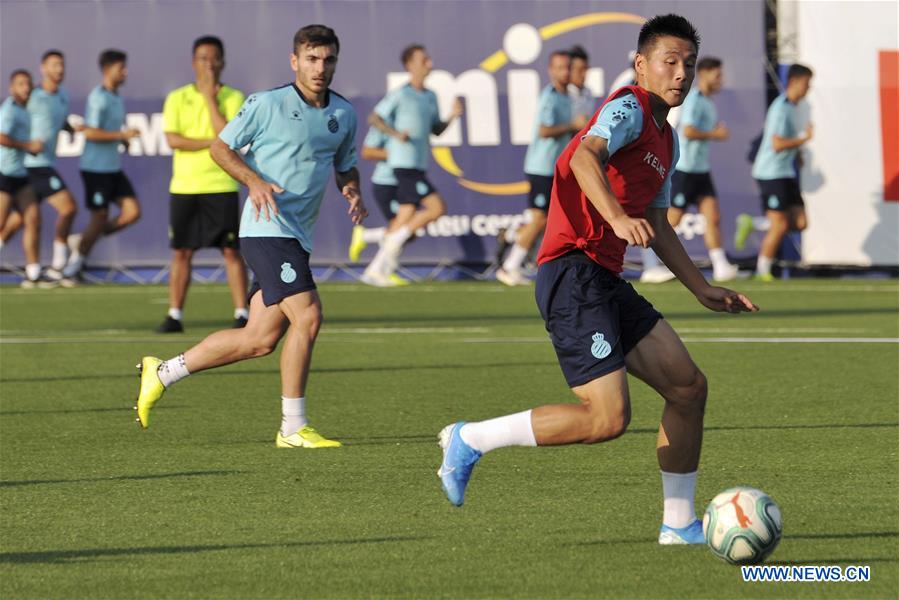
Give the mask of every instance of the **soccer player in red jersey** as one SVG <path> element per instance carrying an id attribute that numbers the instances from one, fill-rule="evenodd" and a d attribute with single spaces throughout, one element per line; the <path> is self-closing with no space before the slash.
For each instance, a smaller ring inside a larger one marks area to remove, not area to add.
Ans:
<path id="1" fill-rule="evenodd" d="M 444 455 L 439 474 L 449 501 L 460 506 L 473 467 L 484 453 L 505 446 L 542 446 L 609 441 L 623 434 L 631 418 L 627 373 L 647 383 L 665 399 L 657 441 L 657 452 L 663 480 L 664 514 L 659 539 L 660 544 L 703 543 L 702 528 L 694 510 L 694 492 L 702 438 L 707 382 L 676 333 L 655 309 L 620 276 L 626 246 L 651 247 L 704 307 L 734 313 L 759 310 L 747 297 L 728 289 L 710 286 L 687 255 L 667 219 L 671 174 L 677 161 L 677 138 L 666 120 L 669 110 L 683 103 L 693 81 L 699 38 L 693 26 L 680 15 L 663 15 L 648 20 L 640 31 L 635 65 L 637 84 L 614 91 L 584 128 L 571 141 L 556 163 L 546 231 L 538 259 L 536 298 L 564 374 L 579 403 L 548 405 L 487 421 L 449 424 L 439 435 Z"/>

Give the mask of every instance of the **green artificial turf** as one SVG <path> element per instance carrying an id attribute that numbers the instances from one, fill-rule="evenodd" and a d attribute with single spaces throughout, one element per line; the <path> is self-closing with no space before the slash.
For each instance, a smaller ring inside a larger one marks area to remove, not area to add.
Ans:
<path id="1" fill-rule="evenodd" d="M 869 565 L 870 583 L 743 583 L 739 569 L 717 559 L 705 547 L 660 547 L 661 485 L 653 447 L 662 401 L 640 382 L 632 382 L 633 417 L 628 434 L 608 444 L 545 449 L 511 448 L 488 454 L 476 468 L 463 509 L 446 502 L 435 473 L 441 459 L 435 434 L 452 421 L 481 419 L 571 399 L 533 301 L 533 290 L 470 282 L 415 285 L 390 291 L 337 283 L 320 286 L 326 321 L 315 351 L 307 407 L 313 426 L 346 444 L 338 450 L 277 450 L 272 441 L 281 420 L 277 354 L 193 376 L 170 389 L 155 411 L 152 429 L 139 431 L 132 410 L 138 382 L 134 365 L 144 353 L 169 358 L 230 321 L 229 295 L 223 286 L 195 286 L 190 293 L 183 336 L 151 333 L 166 312 L 166 289 L 158 286 L 85 286 L 71 290 L 0 289 L 0 594 L 4 598 L 345 598 L 368 597 L 652 598 L 733 597 L 894 598 L 899 585 L 899 503 L 897 497 L 899 406 L 899 343 L 775 342 L 784 338 L 899 338 L 899 282 L 828 280 L 738 284 L 763 308 L 759 314 L 734 316 L 708 313 L 677 283 L 639 287 L 679 331 L 711 383 L 696 508 L 727 487 L 746 484 L 767 491 L 783 508 L 784 538 L 768 563 L 786 565 Z"/>

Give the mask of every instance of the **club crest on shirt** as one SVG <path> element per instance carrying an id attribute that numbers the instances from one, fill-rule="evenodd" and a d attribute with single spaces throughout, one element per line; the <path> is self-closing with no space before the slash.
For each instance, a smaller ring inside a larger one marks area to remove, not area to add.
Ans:
<path id="1" fill-rule="evenodd" d="M 295 120 L 302 120 L 300 112 L 297 110 L 295 110 L 291 112 L 290 119 Z"/>
<path id="2" fill-rule="evenodd" d="M 327 125 L 328 130 L 332 133 L 336 133 L 339 129 L 339 123 L 335 115 L 332 114 L 329 119 Z"/>

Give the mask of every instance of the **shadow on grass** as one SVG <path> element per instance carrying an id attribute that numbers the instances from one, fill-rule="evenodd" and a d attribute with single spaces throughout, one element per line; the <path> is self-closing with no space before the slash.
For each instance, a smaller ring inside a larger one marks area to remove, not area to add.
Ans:
<path id="1" fill-rule="evenodd" d="M 393 543 L 426 540 L 431 538 L 423 536 L 393 536 L 388 537 L 277 543 L 164 546 L 121 548 L 96 548 L 76 550 L 57 550 L 34 552 L 12 552 L 0 553 L 0 563 L 12 563 L 43 564 L 47 563 L 64 564 L 82 562 L 86 560 L 125 556 L 193 554 L 207 552 L 255 549 L 266 549 L 329 546 L 349 546 L 353 545 Z"/>
<path id="2" fill-rule="evenodd" d="M 0 416 L 13 416 L 24 415 L 47 414 L 67 414 L 90 413 L 100 413 L 111 412 L 116 413 L 124 411 L 129 411 L 133 412 L 133 406 L 124 405 L 120 407 L 92 408 L 72 409 L 50 410 L 16 410 L 0 411 Z M 178 405 L 170 405 L 166 404 L 165 406 L 154 408 L 154 412 L 161 410 L 168 411 L 182 407 Z"/>
<path id="3" fill-rule="evenodd" d="M 899 531 L 886 531 L 884 532 L 870 532 L 848 533 L 841 533 L 837 534 L 825 533 L 795 534 L 784 536 L 791 540 L 806 540 L 829 539 L 857 539 L 880 538 L 890 538 L 899 537 Z"/>
<path id="4" fill-rule="evenodd" d="M 240 475 L 242 471 L 230 470 L 219 470 L 217 471 L 197 471 L 144 475 L 131 475 L 72 479 L 38 480 L 0 481 L 0 488 L 9 487 L 15 487 L 33 485 L 77 483 L 150 480 L 186 477 Z"/>

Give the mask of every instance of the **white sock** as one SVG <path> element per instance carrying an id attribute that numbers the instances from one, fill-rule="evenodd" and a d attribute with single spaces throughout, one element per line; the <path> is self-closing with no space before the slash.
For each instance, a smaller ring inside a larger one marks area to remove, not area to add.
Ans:
<path id="1" fill-rule="evenodd" d="M 305 416 L 305 397 L 295 398 L 289 398 L 282 396 L 282 417 L 281 432 L 282 436 L 288 436 L 293 434 L 306 425 L 308 422 Z"/>
<path id="2" fill-rule="evenodd" d="M 31 263 L 25 265 L 25 272 L 28 279 L 33 281 L 38 279 L 40 275 L 41 267 L 39 263 Z"/>
<path id="3" fill-rule="evenodd" d="M 386 234 L 385 241 L 389 241 L 394 244 L 401 246 L 412 236 L 412 232 L 408 226 L 402 226 L 393 232 Z"/>
<path id="4" fill-rule="evenodd" d="M 537 445 L 535 438 L 531 421 L 531 410 L 521 412 L 480 422 L 465 423 L 459 432 L 463 441 L 474 449 L 482 453 L 486 453 L 501 447 L 514 446 L 529 446 L 533 447 Z"/>
<path id="5" fill-rule="evenodd" d="M 375 243 L 381 243 L 383 240 L 387 229 L 383 227 L 377 228 L 367 228 L 363 229 L 362 238 L 364 242 L 368 244 Z"/>
<path id="6" fill-rule="evenodd" d="M 664 506 L 663 525 L 674 528 L 684 528 L 697 518 L 695 512 L 694 501 L 697 472 L 681 474 L 661 471 L 664 497 Z"/>
<path id="7" fill-rule="evenodd" d="M 161 363 L 158 369 L 158 373 L 161 383 L 167 388 L 178 381 L 190 375 L 185 363 L 184 353 Z"/>
<path id="8" fill-rule="evenodd" d="M 512 244 L 516 243 L 518 231 L 517 229 L 510 228 L 506 230 L 504 237 L 506 242 Z"/>
<path id="9" fill-rule="evenodd" d="M 169 308 L 168 312 L 168 316 L 176 320 L 181 321 L 183 318 L 183 310 L 178 308 Z"/>
<path id="10" fill-rule="evenodd" d="M 768 231 L 770 227 L 770 222 L 768 218 L 763 216 L 753 217 L 753 229 L 756 231 Z"/>
<path id="11" fill-rule="evenodd" d="M 655 253 L 651 248 L 642 248 L 641 250 L 643 271 L 660 266 L 660 261 L 658 257 Z"/>
<path id="12" fill-rule="evenodd" d="M 236 308 L 234 311 L 234 318 L 237 319 L 239 318 L 248 319 L 249 313 L 247 308 Z"/>
<path id="13" fill-rule="evenodd" d="M 76 250 L 70 254 L 67 264 L 63 270 L 63 273 L 67 278 L 78 274 L 83 267 L 84 257 Z"/>
<path id="14" fill-rule="evenodd" d="M 757 261 L 757 266 L 756 273 L 759 275 L 768 275 L 771 273 L 771 269 L 773 262 L 773 258 L 766 257 L 762 255 L 759 255 Z"/>
<path id="15" fill-rule="evenodd" d="M 53 246 L 51 266 L 53 269 L 61 271 L 65 267 L 68 253 L 68 247 L 66 243 L 54 239 Z"/>
<path id="16" fill-rule="evenodd" d="M 376 276 L 383 276 L 390 253 L 390 249 L 386 246 L 382 245 L 377 252 L 365 271 L 366 274 Z"/>
<path id="17" fill-rule="evenodd" d="M 528 254 L 528 250 L 516 242 L 511 249 L 502 267 L 504 271 L 519 271 L 521 268 Z"/>
<path id="18" fill-rule="evenodd" d="M 708 252 L 714 271 L 722 271 L 726 270 L 731 266 L 727 259 L 726 254 L 724 249 L 719 247 L 720 248 L 709 249 Z"/>

